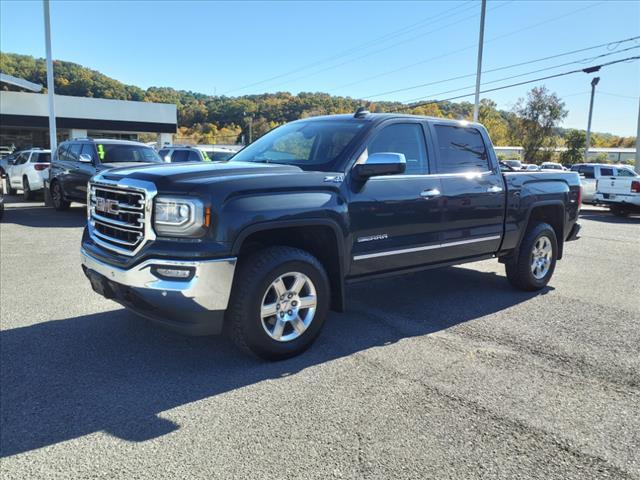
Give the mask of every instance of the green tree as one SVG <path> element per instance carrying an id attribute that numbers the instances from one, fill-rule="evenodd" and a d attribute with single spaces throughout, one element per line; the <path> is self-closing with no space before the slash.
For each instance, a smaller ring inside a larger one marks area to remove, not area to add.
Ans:
<path id="1" fill-rule="evenodd" d="M 526 162 L 539 162 L 551 157 L 552 153 L 552 148 L 556 145 L 557 139 L 554 132 L 560 121 L 566 117 L 568 112 L 564 107 L 565 105 L 556 94 L 548 91 L 546 87 L 542 86 L 533 88 L 528 94 L 526 100 L 520 99 L 514 107 L 510 119 L 510 136 L 513 143 L 521 145 L 524 150 L 524 157 Z"/>
<path id="2" fill-rule="evenodd" d="M 560 159 L 563 164 L 572 165 L 580 162 L 583 160 L 586 146 L 586 135 L 584 131 L 576 130 L 574 129 L 567 132 L 564 139 L 567 150 L 562 152 L 560 155 Z"/>

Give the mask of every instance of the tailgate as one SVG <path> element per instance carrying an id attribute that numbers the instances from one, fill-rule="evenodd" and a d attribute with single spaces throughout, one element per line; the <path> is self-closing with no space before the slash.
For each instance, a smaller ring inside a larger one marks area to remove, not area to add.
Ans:
<path id="1" fill-rule="evenodd" d="M 602 177 L 598 181 L 597 191 L 603 194 L 618 195 L 627 194 L 627 195 L 631 193 L 631 184 L 634 179 L 633 178 L 611 177 Z"/>

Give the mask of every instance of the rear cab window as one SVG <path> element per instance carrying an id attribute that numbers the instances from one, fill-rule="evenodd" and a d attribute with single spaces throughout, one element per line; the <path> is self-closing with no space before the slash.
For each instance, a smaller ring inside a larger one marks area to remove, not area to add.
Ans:
<path id="1" fill-rule="evenodd" d="M 158 154 L 153 148 L 142 145 L 118 143 L 96 143 L 96 149 L 100 163 L 160 163 L 162 161 Z"/>
<path id="2" fill-rule="evenodd" d="M 487 150 L 483 140 L 481 132 L 477 128 L 452 125 L 435 125 L 435 130 L 438 149 L 439 154 L 437 160 L 437 173 L 445 174 L 460 173 L 477 173 L 491 171 Z"/>

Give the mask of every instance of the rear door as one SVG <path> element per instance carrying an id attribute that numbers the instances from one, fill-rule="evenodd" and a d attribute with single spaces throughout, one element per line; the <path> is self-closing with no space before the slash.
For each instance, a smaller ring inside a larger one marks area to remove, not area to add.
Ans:
<path id="1" fill-rule="evenodd" d="M 9 170 L 10 184 L 15 188 L 22 189 L 23 186 L 22 181 L 23 173 L 29 159 L 32 153 L 31 151 L 27 151 L 19 154 L 14 163 Z"/>
<path id="2" fill-rule="evenodd" d="M 443 256 L 446 260 L 457 259 L 492 253 L 498 250 L 502 238 L 506 196 L 504 188 L 504 181 L 488 137 L 484 131 L 474 126 L 459 125 L 435 122 L 431 127 L 437 152 L 436 159 L 436 173 L 440 176 L 444 203 L 442 241 Z"/>
<path id="3" fill-rule="evenodd" d="M 395 270 L 437 262 L 439 257 L 441 211 L 440 198 L 440 178 L 429 175 L 428 152 L 424 126 L 420 121 L 404 120 L 382 123 L 366 140 L 356 162 L 362 162 L 372 153 L 403 153 L 407 162 L 405 174 L 373 177 L 350 191 L 349 210 L 353 235 L 352 240 L 352 263 L 350 275 L 355 276 L 378 272 Z"/>
<path id="4" fill-rule="evenodd" d="M 77 200 L 81 199 L 84 200 L 84 195 L 81 189 L 81 186 L 84 176 L 82 172 L 82 165 L 79 161 L 79 156 L 83 145 L 79 142 L 69 142 L 66 154 L 66 159 L 67 171 L 65 185 L 65 191 L 66 195 Z"/>

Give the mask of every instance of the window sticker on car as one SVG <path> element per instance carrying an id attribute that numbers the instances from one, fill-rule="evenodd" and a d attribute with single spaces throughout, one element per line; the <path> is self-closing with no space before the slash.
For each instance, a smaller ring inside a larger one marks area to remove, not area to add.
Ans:
<path id="1" fill-rule="evenodd" d="M 104 146 L 101 144 L 97 144 L 97 150 L 99 158 L 102 162 L 104 160 L 105 154 Z"/>

